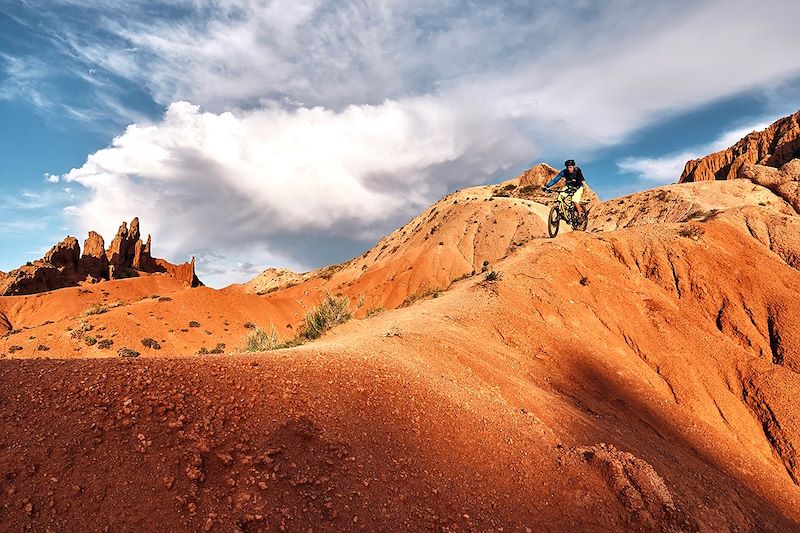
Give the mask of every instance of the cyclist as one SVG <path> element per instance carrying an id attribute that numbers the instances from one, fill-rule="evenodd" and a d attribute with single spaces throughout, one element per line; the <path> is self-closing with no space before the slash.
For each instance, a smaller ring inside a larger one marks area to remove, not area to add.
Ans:
<path id="1" fill-rule="evenodd" d="M 565 193 L 570 196 L 572 201 L 576 208 L 577 212 L 580 217 L 584 217 L 584 210 L 580 203 L 584 189 L 585 180 L 581 170 L 576 164 L 574 159 L 569 159 L 564 162 L 565 169 L 553 178 L 549 183 L 545 185 L 544 189 L 549 192 L 550 188 L 563 178 L 565 181 Z"/>

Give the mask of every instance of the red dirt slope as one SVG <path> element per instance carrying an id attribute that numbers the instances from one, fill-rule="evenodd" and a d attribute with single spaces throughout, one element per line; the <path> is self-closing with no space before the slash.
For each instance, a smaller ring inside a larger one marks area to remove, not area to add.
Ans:
<path id="1" fill-rule="evenodd" d="M 438 298 L 348 323 L 308 346 L 253 356 L 0 361 L 0 495 L 0 522 L 10 529 L 225 531 L 333 530 L 396 531 L 792 531 L 800 528 L 797 451 L 800 447 L 800 412 L 791 392 L 800 386 L 800 298 L 800 218 L 757 205 L 715 212 L 689 222 L 642 225 L 605 233 L 570 233 L 553 240 L 532 240 L 495 265 L 502 279 L 488 283 L 481 274 L 458 282 Z"/>

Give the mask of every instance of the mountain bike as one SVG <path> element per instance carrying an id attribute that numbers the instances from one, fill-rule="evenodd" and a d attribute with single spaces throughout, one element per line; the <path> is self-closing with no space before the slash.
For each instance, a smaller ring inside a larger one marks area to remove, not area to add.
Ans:
<path id="1" fill-rule="evenodd" d="M 566 187 L 556 191 L 551 191 L 557 193 L 557 197 L 548 215 L 548 233 L 551 238 L 557 236 L 561 220 L 569 224 L 573 230 L 584 231 L 588 224 L 588 211 L 585 206 L 586 202 L 581 202 L 584 212 L 583 216 L 579 215 L 571 198 L 576 189 Z"/>

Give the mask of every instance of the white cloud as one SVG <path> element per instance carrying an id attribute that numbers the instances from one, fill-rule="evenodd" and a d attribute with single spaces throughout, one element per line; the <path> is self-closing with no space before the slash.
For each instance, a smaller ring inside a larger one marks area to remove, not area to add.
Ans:
<path id="1" fill-rule="evenodd" d="M 683 172 L 686 162 L 732 146 L 749 133 L 765 129 L 770 123 L 762 121 L 746 127 L 738 128 L 724 133 L 710 143 L 698 146 L 691 149 L 658 157 L 628 157 L 616 163 L 621 172 L 637 174 L 640 179 L 661 183 L 677 182 Z"/>
<path id="2" fill-rule="evenodd" d="M 83 166 L 62 176 L 63 181 L 78 183 L 89 189 L 88 200 L 67 210 L 82 230 L 96 229 L 110 236 L 121 220 L 139 216 L 170 256 L 214 250 L 224 255 L 235 252 L 252 263 L 253 258 L 240 255 L 242 249 L 268 248 L 272 238 L 292 234 L 301 240 L 311 232 L 337 238 L 373 240 L 426 205 L 463 176 L 441 172 L 443 166 L 456 165 L 464 158 L 487 174 L 507 166 L 524 155 L 526 145 L 507 138 L 498 139 L 493 128 L 480 128 L 456 109 L 441 108 L 433 98 L 421 97 L 398 102 L 389 101 L 377 106 L 351 106 L 338 113 L 322 108 L 287 111 L 274 106 L 247 112 L 212 114 L 182 101 L 171 105 L 160 123 L 148 126 L 132 125 L 108 147 L 91 155 Z M 497 145 L 502 139 L 504 147 L 487 154 L 477 148 Z M 291 255 L 274 249 L 273 255 Z"/>

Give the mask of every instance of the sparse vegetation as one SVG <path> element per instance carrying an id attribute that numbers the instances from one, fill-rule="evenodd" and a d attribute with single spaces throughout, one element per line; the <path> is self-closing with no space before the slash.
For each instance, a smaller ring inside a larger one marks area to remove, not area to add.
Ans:
<path id="1" fill-rule="evenodd" d="M 160 302 L 167 302 L 172 301 L 172 298 L 171 298 L 167 296 L 162 296 L 158 298 L 159 303 Z"/>
<path id="2" fill-rule="evenodd" d="M 305 318 L 304 336 L 312 340 L 318 338 L 325 332 L 337 325 L 347 322 L 352 316 L 349 310 L 349 298 L 345 297 L 338 298 L 328 293 L 320 305 L 309 311 Z"/>
<path id="3" fill-rule="evenodd" d="M 283 287 L 279 286 L 275 286 L 269 288 L 265 290 L 259 291 L 255 294 L 263 296 L 264 295 L 270 294 L 277 291 L 282 288 L 285 288 L 286 286 Z"/>
<path id="4" fill-rule="evenodd" d="M 85 316 L 83 317 L 94 315 L 101 314 L 105 313 L 111 309 L 122 306 L 125 304 L 121 301 L 111 303 L 107 304 L 95 304 L 90 307 L 83 312 L 81 316 Z"/>
<path id="5" fill-rule="evenodd" d="M 13 354 L 15 352 L 23 350 L 23 347 L 18 345 L 13 345 L 8 348 L 8 351 Z"/>
<path id="6" fill-rule="evenodd" d="M 423 288 L 416 292 L 408 296 L 401 305 L 401 307 L 406 307 L 410 305 L 419 300 L 427 298 L 438 298 L 441 293 L 445 291 L 443 288 L 435 287 L 437 288 Z"/>
<path id="7" fill-rule="evenodd" d="M 198 322 L 193 320 L 189 322 L 188 325 L 191 328 L 197 328 L 201 327 L 201 324 Z"/>
<path id="8" fill-rule="evenodd" d="M 160 344 L 155 340 L 151 338 L 143 338 L 141 341 L 142 345 L 148 348 L 156 350 L 160 350 L 161 348 Z"/>
<path id="9" fill-rule="evenodd" d="M 211 354 L 220 354 L 224 353 L 224 350 L 226 345 L 223 343 L 218 343 L 213 349 L 208 352 Z"/>
<path id="10" fill-rule="evenodd" d="M 453 279 L 452 283 L 454 283 L 468 278 L 475 275 L 475 271 L 473 269 L 473 271 L 465 273 Z"/>
<path id="11" fill-rule="evenodd" d="M 677 230 L 679 236 L 695 240 L 699 239 L 703 234 L 704 232 L 702 228 L 695 224 L 689 224 Z"/>
<path id="12" fill-rule="evenodd" d="M 321 269 L 316 272 L 317 276 L 325 280 L 329 280 L 338 272 L 344 268 L 347 264 L 337 264 L 325 267 Z"/>
<path id="13" fill-rule="evenodd" d="M 328 293 L 326 297 L 319 305 L 313 308 L 307 313 L 304 324 L 296 336 L 287 340 L 281 340 L 275 326 L 271 323 L 269 333 L 251 322 L 246 322 L 245 327 L 250 330 L 245 338 L 243 351 L 254 352 L 270 351 L 298 346 L 307 341 L 317 339 L 324 333 L 339 324 L 347 322 L 353 316 L 349 309 L 350 299 L 346 297 L 336 297 Z M 381 312 L 384 308 L 372 308 L 366 313 L 370 316 Z M 218 346 L 219 352 L 209 351 L 203 348 L 201 353 L 222 353 L 223 343 Z M 286 325 L 291 329 L 291 323 Z"/>
<path id="14" fill-rule="evenodd" d="M 38 351 L 49 351 L 50 348 L 48 346 L 40 344 L 37 348 Z"/>
<path id="15" fill-rule="evenodd" d="M 379 314 L 383 312 L 384 308 L 381 306 L 375 306 L 377 307 L 372 307 L 367 310 L 367 314 L 366 315 L 367 317 L 371 317 Z"/>
<path id="16" fill-rule="evenodd" d="M 118 353 L 121 357 L 130 358 L 135 358 L 139 356 L 140 354 L 139 352 L 129 348 L 125 347 L 122 347 L 118 352 Z"/>
<path id="17" fill-rule="evenodd" d="M 493 282 L 500 281 L 502 278 L 502 274 L 498 271 L 493 270 L 486 272 L 486 273 L 484 277 L 484 281 L 489 282 Z"/>
<path id="18" fill-rule="evenodd" d="M 246 337 L 245 342 L 244 351 L 251 352 L 258 352 L 275 350 L 282 346 L 277 330 L 274 325 L 271 325 L 269 333 L 259 327 L 252 328 Z"/>
<path id="19" fill-rule="evenodd" d="M 692 220 L 696 220 L 700 222 L 706 222 L 713 219 L 719 215 L 720 211 L 717 209 L 706 210 L 697 210 L 693 211 L 686 215 L 685 220 L 689 221 Z"/>
<path id="20" fill-rule="evenodd" d="M 103 339 L 98 341 L 97 346 L 100 349 L 110 349 L 113 345 L 114 343 L 112 339 Z"/>
<path id="21" fill-rule="evenodd" d="M 96 338 L 92 336 L 84 336 L 84 341 L 87 346 L 92 346 L 96 344 L 98 342 Z"/>

